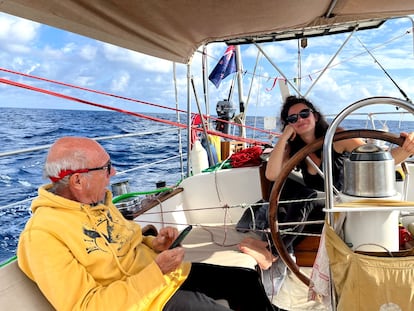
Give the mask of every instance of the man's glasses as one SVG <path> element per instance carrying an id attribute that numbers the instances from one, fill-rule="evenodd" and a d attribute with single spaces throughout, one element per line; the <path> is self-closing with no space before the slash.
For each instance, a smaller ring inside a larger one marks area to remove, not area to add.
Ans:
<path id="1" fill-rule="evenodd" d="M 105 170 L 106 168 L 107 172 L 108 178 L 110 175 L 112 167 L 112 163 L 110 159 L 105 165 L 100 167 L 94 168 L 84 169 L 88 171 L 86 172 L 100 170 Z"/>
<path id="2" fill-rule="evenodd" d="M 313 110 L 312 110 L 308 108 L 301 110 L 300 112 L 296 114 L 292 114 L 286 117 L 286 122 L 293 124 L 297 122 L 299 118 L 305 119 L 309 117 L 312 112 L 313 114 Z"/>
<path id="3" fill-rule="evenodd" d="M 109 160 L 104 166 L 93 168 L 89 168 L 74 170 L 63 170 L 59 172 L 58 176 L 52 176 L 48 177 L 50 178 L 52 182 L 57 182 L 65 177 L 69 175 L 72 175 L 78 173 L 87 173 L 91 171 L 103 170 L 107 170 L 107 176 L 109 177 L 111 173 L 112 165 L 111 160 Z"/>

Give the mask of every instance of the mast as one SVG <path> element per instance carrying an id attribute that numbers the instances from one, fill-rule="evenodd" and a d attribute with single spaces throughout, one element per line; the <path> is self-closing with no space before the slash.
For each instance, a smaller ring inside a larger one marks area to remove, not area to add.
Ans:
<path id="1" fill-rule="evenodd" d="M 236 58 L 237 78 L 238 85 L 239 103 L 239 107 L 240 113 L 239 115 L 235 117 L 235 122 L 240 124 L 241 126 L 238 128 L 240 129 L 239 136 L 244 138 L 246 137 L 245 122 L 245 117 L 244 110 L 245 112 L 244 99 L 243 92 L 242 75 L 242 71 L 243 71 L 241 58 L 240 47 L 241 46 L 237 45 L 235 47 Z"/>
<path id="2" fill-rule="evenodd" d="M 206 45 L 203 46 L 202 59 L 202 66 L 203 86 L 203 91 L 204 99 L 206 110 L 206 115 L 209 116 L 210 114 L 210 107 L 208 93 L 209 93 L 208 88 L 208 70 L 207 55 L 208 51 Z"/>

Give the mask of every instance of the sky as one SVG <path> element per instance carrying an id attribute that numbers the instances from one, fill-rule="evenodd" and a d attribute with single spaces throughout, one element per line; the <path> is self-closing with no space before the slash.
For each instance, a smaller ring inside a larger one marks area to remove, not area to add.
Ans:
<path id="1" fill-rule="evenodd" d="M 176 105 L 175 87 L 179 90 L 177 94 L 179 109 L 187 110 L 186 75 L 186 65 L 176 63 L 174 80 L 174 63 L 149 56 L 27 20 L 0 13 L 0 78 L 12 80 L 95 103 L 135 112 L 172 112 Z M 298 40 L 261 44 L 262 48 L 290 82 L 296 85 L 296 89 L 306 96 L 325 114 L 337 113 L 357 100 L 373 96 L 391 96 L 403 98 L 402 94 L 385 73 L 390 76 L 409 98 L 414 98 L 414 47 L 411 21 L 407 17 L 387 22 L 378 29 L 356 32 L 319 79 L 318 75 L 332 58 L 349 34 L 309 38 L 307 48 L 298 48 Z M 282 97 L 277 83 L 283 75 L 259 52 L 256 46 L 241 46 L 243 69 L 243 84 L 242 96 L 248 115 L 261 116 L 275 116 L 279 114 Z M 1 107 L 73 109 L 98 109 L 94 107 L 15 87 L 0 83 Z M 191 111 L 197 111 L 197 101 L 203 113 L 215 115 L 217 102 L 228 97 L 233 74 L 226 78 L 218 88 L 208 82 L 209 109 L 205 108 L 202 83 L 201 54 L 195 53 L 192 63 L 192 72 L 197 93 L 192 95 Z M 117 98 L 78 90 L 5 72 L 9 70 L 145 102 L 153 103 L 170 109 L 163 109 Z M 226 49 L 226 44 L 208 44 L 208 73 L 212 70 Z M 239 99 L 237 86 L 231 102 L 237 108 Z M 289 86 L 290 93 L 295 95 L 295 90 Z M 308 91 L 315 80 L 319 81 Z"/>

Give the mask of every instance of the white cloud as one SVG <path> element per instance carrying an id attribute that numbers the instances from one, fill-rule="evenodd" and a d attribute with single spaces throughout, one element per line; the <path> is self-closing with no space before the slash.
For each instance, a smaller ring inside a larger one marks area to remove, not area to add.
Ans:
<path id="1" fill-rule="evenodd" d="M 43 48 L 41 51 L 44 56 L 42 59 L 43 59 L 43 62 L 47 62 L 51 60 L 60 59 L 64 56 L 66 50 L 66 54 L 68 51 L 68 46 L 66 46 L 61 49 L 56 49 L 51 47 L 47 45 L 48 46 L 43 47 Z"/>
<path id="2" fill-rule="evenodd" d="M 292 59 L 292 55 L 289 52 L 289 51 L 288 47 L 284 46 L 283 45 L 279 43 L 278 45 L 276 42 L 276 45 L 271 45 L 267 44 L 263 46 L 262 47 L 262 48 L 267 55 L 273 60 L 277 63 Z M 254 57 L 256 57 L 256 54 L 254 54 Z M 249 48 L 250 49 L 253 47 Z"/>
<path id="3" fill-rule="evenodd" d="M 63 53 L 68 54 L 72 53 L 74 51 L 78 48 L 77 44 L 73 43 L 75 42 L 70 42 L 66 44 L 65 44 L 61 50 Z"/>
<path id="4" fill-rule="evenodd" d="M 30 74 L 36 70 L 38 67 L 39 69 L 40 64 L 39 63 L 35 63 L 37 64 L 33 64 L 27 71 L 26 74 Z"/>
<path id="5" fill-rule="evenodd" d="M 109 61 L 116 63 L 121 63 L 132 66 L 132 68 L 135 68 L 152 72 L 166 73 L 171 71 L 171 62 L 165 60 L 150 56 L 146 55 L 105 43 L 102 43 L 104 56 Z"/>
<path id="6" fill-rule="evenodd" d="M 111 91 L 116 92 L 123 92 L 128 86 L 130 78 L 130 76 L 128 72 L 122 72 L 118 77 L 112 80 L 111 87 Z"/>
<path id="7" fill-rule="evenodd" d="M 2 48 L 12 53 L 14 52 L 21 53 L 26 53 L 30 52 L 29 44 L 36 38 L 38 30 L 40 29 L 40 24 L 8 15 L 4 14 L 0 14 L 0 43 Z"/>
<path id="8" fill-rule="evenodd" d="M 5 50 L 6 50 L 11 53 L 21 53 L 26 54 L 30 53 L 31 49 L 27 46 L 20 43 L 15 44 L 13 43 L 8 43 L 2 46 Z"/>
<path id="9" fill-rule="evenodd" d="M 80 54 L 81 58 L 82 58 L 89 61 L 94 59 L 96 57 L 97 53 L 97 47 L 88 44 L 88 45 L 81 47 L 80 52 Z"/>
<path id="10" fill-rule="evenodd" d="M 95 81 L 94 77 L 90 76 L 88 76 L 80 75 L 75 78 L 75 82 L 73 82 L 77 85 L 85 87 L 89 86 L 93 86 L 95 82 Z"/>

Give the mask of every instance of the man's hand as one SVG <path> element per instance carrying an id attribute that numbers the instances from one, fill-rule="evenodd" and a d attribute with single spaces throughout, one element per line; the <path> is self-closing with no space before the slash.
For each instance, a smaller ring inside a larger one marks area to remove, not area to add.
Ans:
<path id="1" fill-rule="evenodd" d="M 182 262 L 184 258 L 184 250 L 181 246 L 170 250 L 166 250 L 157 255 L 155 259 L 155 261 L 158 265 L 163 274 L 165 274 L 171 272 L 175 270 L 179 267 Z"/>
<path id="2" fill-rule="evenodd" d="M 168 249 L 172 242 L 176 239 L 178 235 L 178 231 L 176 228 L 170 227 L 161 228 L 158 234 L 155 238 L 152 243 L 152 247 L 156 252 L 160 252 Z"/>

